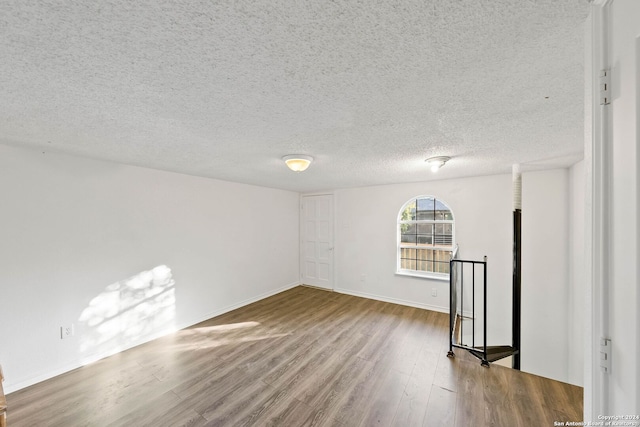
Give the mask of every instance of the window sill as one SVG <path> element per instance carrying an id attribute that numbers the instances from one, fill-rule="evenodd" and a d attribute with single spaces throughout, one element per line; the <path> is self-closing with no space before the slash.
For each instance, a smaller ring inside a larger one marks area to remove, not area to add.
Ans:
<path id="1" fill-rule="evenodd" d="M 417 278 L 450 282 L 449 274 L 440 273 L 442 274 L 432 273 L 424 273 L 409 271 L 396 271 L 395 275 L 413 277 Z"/>

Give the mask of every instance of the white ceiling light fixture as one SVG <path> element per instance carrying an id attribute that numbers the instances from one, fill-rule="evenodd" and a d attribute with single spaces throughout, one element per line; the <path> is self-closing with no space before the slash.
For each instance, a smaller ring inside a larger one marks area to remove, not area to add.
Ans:
<path id="1" fill-rule="evenodd" d="M 432 157 L 425 160 L 428 166 L 429 165 L 432 172 L 436 172 L 447 162 L 451 159 L 450 157 L 446 156 L 438 156 L 436 157 Z"/>
<path id="2" fill-rule="evenodd" d="M 307 169 L 312 161 L 313 161 L 313 157 L 305 155 L 299 155 L 287 155 L 282 158 L 286 164 L 292 171 L 297 172 L 301 172 Z"/>

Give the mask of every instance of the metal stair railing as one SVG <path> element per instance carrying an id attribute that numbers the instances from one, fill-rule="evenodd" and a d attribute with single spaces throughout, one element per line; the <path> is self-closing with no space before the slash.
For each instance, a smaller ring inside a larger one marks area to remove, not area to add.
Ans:
<path id="1" fill-rule="evenodd" d="M 458 348 L 469 351 L 473 355 L 481 360 L 482 366 L 489 367 L 489 363 L 518 353 L 517 349 L 512 346 L 487 346 L 487 257 L 482 261 L 465 260 L 457 259 L 457 247 L 450 261 L 450 343 L 448 357 L 455 357 L 454 348 Z M 476 304 L 483 306 L 480 315 L 476 309 Z M 471 328 L 470 332 L 465 333 L 465 328 Z M 480 279 L 482 284 L 476 284 Z M 469 283 L 465 284 L 465 277 Z M 481 322 L 481 326 L 476 325 Z"/>

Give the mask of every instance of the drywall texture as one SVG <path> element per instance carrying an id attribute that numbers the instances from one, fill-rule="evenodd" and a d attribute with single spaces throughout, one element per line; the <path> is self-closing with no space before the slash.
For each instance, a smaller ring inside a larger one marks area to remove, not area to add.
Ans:
<path id="1" fill-rule="evenodd" d="M 5 387 L 9 392 L 178 328 L 193 324 L 219 313 L 296 284 L 298 279 L 298 193 L 220 181 L 4 146 L 0 146 L 0 193 L 3 199 L 0 214 L 0 298 L 2 305 L 0 312 L 0 361 L 6 376 Z M 74 335 L 62 341 L 60 327 L 74 324 Z"/>
<path id="2" fill-rule="evenodd" d="M 84 156 L 233 181 L 306 192 L 423 180 L 424 158 L 441 154 L 455 157 L 440 176 L 474 176 L 508 172 L 514 159 L 544 168 L 568 166 L 582 154 L 582 24 L 589 10 L 586 0 L 397 1 L 377 0 L 296 1 L 286 0 L 183 1 L 161 0 L 130 2 L 119 0 L 81 1 L 33 1 L 7 0 L 0 2 L 0 143 L 59 149 Z M 308 172 L 294 179 L 279 159 L 285 154 L 306 154 L 317 158 Z"/>
<path id="3" fill-rule="evenodd" d="M 422 195 L 432 195 L 445 201 L 454 213 L 456 224 L 455 237 L 460 249 L 460 258 L 478 260 L 488 256 L 488 344 L 511 344 L 512 235 L 512 206 L 511 175 L 496 175 L 484 177 L 348 189 L 336 191 L 336 246 L 335 257 L 336 291 L 413 305 L 448 312 L 448 282 L 396 275 L 396 223 L 400 209 L 410 198 Z M 568 215 L 568 169 L 557 169 L 543 172 L 523 174 L 523 349 L 522 370 L 567 382 L 567 327 L 569 250 Z M 435 288 L 438 297 L 430 296 Z"/>

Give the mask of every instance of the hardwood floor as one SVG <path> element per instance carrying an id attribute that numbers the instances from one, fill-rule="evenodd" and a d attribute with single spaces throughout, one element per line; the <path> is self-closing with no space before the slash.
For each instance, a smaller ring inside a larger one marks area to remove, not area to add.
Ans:
<path id="1" fill-rule="evenodd" d="M 478 360 L 459 349 L 454 360 L 447 358 L 448 315 L 305 287 L 297 287 L 290 290 L 44 382 L 8 395 L 8 425 L 12 427 L 29 426 L 403 426 L 553 426 L 555 421 L 582 421 L 582 388 L 497 366 L 482 368 Z"/>

